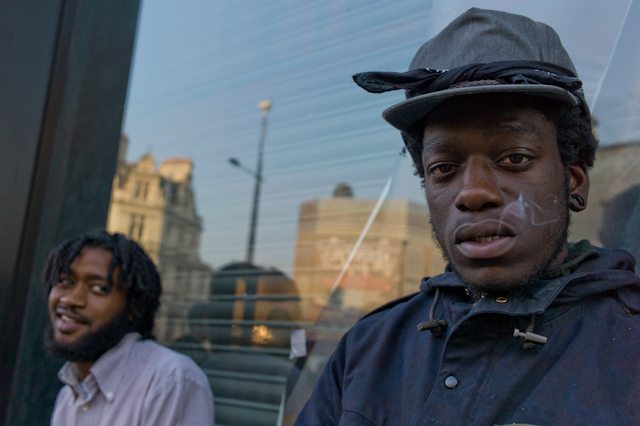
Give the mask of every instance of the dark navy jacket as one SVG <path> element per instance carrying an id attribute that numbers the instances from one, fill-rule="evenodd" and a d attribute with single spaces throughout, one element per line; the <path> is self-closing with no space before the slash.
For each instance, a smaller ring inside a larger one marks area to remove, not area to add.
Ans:
<path id="1" fill-rule="evenodd" d="M 466 293 L 459 279 L 451 271 L 422 281 L 420 292 L 387 304 L 361 319 L 343 338 L 327 365 L 310 399 L 296 421 L 296 425 L 504 425 L 508 424 L 547 425 L 640 425 L 640 315 L 640 279 L 634 272 L 635 262 L 632 256 L 621 250 L 596 249 L 569 274 L 555 279 L 541 280 L 525 291 L 503 297 L 487 296 L 477 300 Z M 437 292 L 439 296 L 434 311 L 434 318 L 447 320 L 447 329 L 438 337 L 428 330 L 418 331 L 417 324 L 427 321 Z M 528 329 L 549 339 L 547 344 L 525 349 L 522 339 L 514 339 L 514 329 Z"/>

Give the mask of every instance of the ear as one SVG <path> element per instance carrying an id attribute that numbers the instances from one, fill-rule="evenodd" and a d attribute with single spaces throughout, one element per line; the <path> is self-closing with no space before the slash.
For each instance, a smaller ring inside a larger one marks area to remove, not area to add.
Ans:
<path id="1" fill-rule="evenodd" d="M 588 194 L 590 183 L 588 174 L 585 164 L 576 163 L 569 166 L 569 206 L 572 211 L 579 212 L 587 208 L 588 201 Z"/>

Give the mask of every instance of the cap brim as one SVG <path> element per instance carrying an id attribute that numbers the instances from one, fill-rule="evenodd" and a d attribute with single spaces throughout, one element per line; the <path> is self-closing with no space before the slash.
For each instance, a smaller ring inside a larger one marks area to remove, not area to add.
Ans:
<path id="1" fill-rule="evenodd" d="M 468 87 L 453 89 L 417 96 L 404 101 L 390 107 L 383 112 L 383 118 L 393 126 L 402 131 L 406 131 L 425 117 L 431 109 L 448 99 L 458 96 L 492 93 L 512 93 L 523 94 L 548 98 L 566 102 L 578 107 L 580 102 L 578 98 L 565 89 L 556 86 L 546 85 L 504 84 L 506 85 L 495 85 Z"/>

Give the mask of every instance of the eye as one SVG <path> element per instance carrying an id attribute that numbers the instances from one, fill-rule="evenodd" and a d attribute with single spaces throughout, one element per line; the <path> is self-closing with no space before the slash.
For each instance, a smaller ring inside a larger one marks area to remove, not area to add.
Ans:
<path id="1" fill-rule="evenodd" d="M 56 285 L 57 286 L 71 286 L 73 285 L 73 281 L 70 278 L 66 277 L 61 277 L 57 280 Z"/>
<path id="2" fill-rule="evenodd" d="M 510 154 L 501 159 L 500 162 L 504 164 L 523 164 L 529 162 L 532 158 L 528 156 L 523 154 Z"/>
<path id="3" fill-rule="evenodd" d="M 90 290 L 94 293 L 100 295 L 104 295 L 109 293 L 109 289 L 106 286 L 98 284 L 94 284 L 90 286 Z"/>
<path id="4" fill-rule="evenodd" d="M 442 165 L 437 165 L 430 168 L 429 171 L 430 175 L 440 176 L 445 174 L 450 173 L 458 169 L 458 167 L 454 165 L 448 164 L 440 164 Z"/>

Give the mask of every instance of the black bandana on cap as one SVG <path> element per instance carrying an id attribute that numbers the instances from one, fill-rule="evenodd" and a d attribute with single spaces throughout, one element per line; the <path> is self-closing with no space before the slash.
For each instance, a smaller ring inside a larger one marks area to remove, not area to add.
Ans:
<path id="1" fill-rule="evenodd" d="M 502 84 L 539 84 L 555 86 L 565 89 L 579 99 L 580 108 L 588 114 L 581 82 L 571 70 L 552 64 L 538 61 L 502 61 L 498 62 L 472 64 L 447 70 L 434 70 L 426 68 L 416 69 L 404 73 L 390 72 L 368 72 L 356 74 L 352 77 L 357 85 L 372 93 L 381 93 L 394 90 L 404 89 L 408 98 L 449 89 L 460 83 L 484 80 L 494 80 Z"/>

